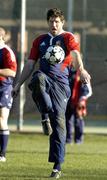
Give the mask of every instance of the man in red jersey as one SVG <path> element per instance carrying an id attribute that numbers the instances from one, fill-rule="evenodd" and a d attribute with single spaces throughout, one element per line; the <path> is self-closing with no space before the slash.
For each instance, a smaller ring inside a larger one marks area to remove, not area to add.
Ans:
<path id="1" fill-rule="evenodd" d="M 49 29 L 48 33 L 41 35 L 34 40 L 32 46 L 28 60 L 24 67 L 20 78 L 14 89 L 13 93 L 14 97 L 19 92 L 20 87 L 31 74 L 33 72 L 36 62 L 39 61 L 39 70 L 34 73 L 31 82 L 29 86 L 32 91 L 32 95 L 33 99 L 37 106 L 41 114 L 49 114 L 50 123 L 52 128 L 52 133 L 50 135 L 49 157 L 49 161 L 54 163 L 52 172 L 50 177 L 59 178 L 61 175 L 61 163 L 63 163 L 65 154 L 66 132 L 65 117 L 65 113 L 68 100 L 69 99 L 71 90 L 70 89 L 68 75 L 69 77 L 69 68 L 72 62 L 71 57 L 72 55 L 75 60 L 75 68 L 79 70 L 81 75 L 81 79 L 86 82 L 90 80 L 90 76 L 84 68 L 82 60 L 80 55 L 78 42 L 76 42 L 74 35 L 71 33 L 63 30 L 64 20 L 65 22 L 63 13 L 60 9 L 56 8 L 48 9 L 47 16 L 47 21 Z M 46 59 L 46 53 L 49 46 L 60 46 L 65 53 L 65 57 L 63 61 L 58 63 L 52 62 Z M 47 126 L 47 121 L 44 121 L 43 126 Z"/>
<path id="2" fill-rule="evenodd" d="M 13 86 L 13 81 L 16 74 L 17 65 L 16 64 L 16 60 L 15 56 L 13 52 L 5 43 L 5 31 L 1 26 L 0 28 L 0 162 L 5 162 L 6 160 L 5 153 L 6 155 L 6 150 L 8 142 L 9 133 L 8 124 L 8 119 L 10 110 L 12 106 L 12 99 L 13 99 L 11 95 L 12 90 Z"/>
<path id="3" fill-rule="evenodd" d="M 74 141 L 76 144 L 80 144 L 83 143 L 84 131 L 84 118 L 87 114 L 87 109 L 86 107 L 88 98 L 92 95 L 92 90 L 91 83 L 85 83 L 81 82 L 80 77 L 80 73 L 73 68 L 71 68 L 70 78 L 71 92 L 71 96 L 69 100 L 67 105 L 66 116 L 66 143 L 72 143 L 73 141 L 73 127 L 74 129 Z"/>

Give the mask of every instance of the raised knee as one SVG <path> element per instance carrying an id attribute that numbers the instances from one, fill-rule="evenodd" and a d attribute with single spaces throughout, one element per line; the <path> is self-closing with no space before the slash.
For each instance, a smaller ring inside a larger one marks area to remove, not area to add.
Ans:
<path id="1" fill-rule="evenodd" d="M 44 85 L 45 84 L 45 80 L 46 78 L 45 74 L 41 73 L 38 73 L 37 78 L 38 85 L 41 87 L 41 85 Z"/>

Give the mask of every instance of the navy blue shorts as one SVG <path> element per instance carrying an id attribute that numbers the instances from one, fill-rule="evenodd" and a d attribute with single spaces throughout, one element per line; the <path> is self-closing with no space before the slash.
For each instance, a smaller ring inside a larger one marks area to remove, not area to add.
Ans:
<path id="1" fill-rule="evenodd" d="M 11 109 L 12 105 L 12 103 L 13 99 L 11 94 L 12 90 L 12 85 L 8 85 L 6 86 L 0 85 L 0 108 L 4 107 L 8 107 L 6 108 Z"/>

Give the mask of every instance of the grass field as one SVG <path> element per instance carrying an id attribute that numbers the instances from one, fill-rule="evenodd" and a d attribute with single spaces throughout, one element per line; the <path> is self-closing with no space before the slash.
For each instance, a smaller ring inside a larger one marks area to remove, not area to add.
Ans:
<path id="1" fill-rule="evenodd" d="M 4 163 L 0 163 L 0 180 L 42 180 L 51 179 L 53 178 L 48 178 L 51 172 L 53 164 L 49 163 L 48 164 L 47 158 L 48 160 L 48 137 L 41 134 L 33 133 L 11 133 L 9 142 L 8 146 L 7 157 L 7 161 Z M 84 144 L 80 145 L 73 145 L 67 144 L 66 149 L 66 155 L 64 164 L 62 166 L 63 171 L 63 175 L 60 179 L 67 180 L 107 180 L 107 135 L 87 134 L 85 136 L 85 140 Z"/>

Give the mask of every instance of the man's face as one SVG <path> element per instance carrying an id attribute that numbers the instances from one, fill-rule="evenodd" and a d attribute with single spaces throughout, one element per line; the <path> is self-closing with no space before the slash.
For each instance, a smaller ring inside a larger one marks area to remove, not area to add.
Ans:
<path id="1" fill-rule="evenodd" d="M 59 35 L 61 31 L 62 31 L 64 23 L 64 21 L 60 21 L 62 20 L 58 17 L 50 17 L 49 22 L 48 20 L 49 29 L 50 33 L 54 36 L 58 35 L 58 33 Z"/>

